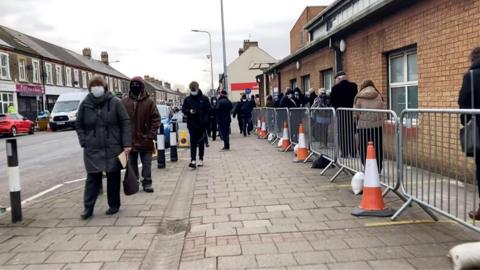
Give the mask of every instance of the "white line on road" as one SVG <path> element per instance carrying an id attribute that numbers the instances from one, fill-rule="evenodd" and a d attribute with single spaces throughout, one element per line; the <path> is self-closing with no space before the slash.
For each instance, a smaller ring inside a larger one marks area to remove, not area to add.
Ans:
<path id="1" fill-rule="evenodd" d="M 84 181 L 87 179 L 85 178 L 80 178 L 82 179 L 78 179 L 64 182 L 64 184 L 70 184 L 78 182 Z"/>

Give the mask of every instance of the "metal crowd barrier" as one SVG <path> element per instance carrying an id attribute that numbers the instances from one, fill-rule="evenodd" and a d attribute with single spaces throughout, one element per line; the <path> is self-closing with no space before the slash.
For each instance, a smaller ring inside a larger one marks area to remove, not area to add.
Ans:
<path id="1" fill-rule="evenodd" d="M 285 122 L 289 123 L 289 113 L 287 108 L 276 108 L 275 111 L 275 121 L 276 125 L 275 132 L 277 136 L 277 140 L 275 142 L 282 138 L 283 136 L 283 126 Z"/>
<path id="2" fill-rule="evenodd" d="M 293 145 L 297 145 L 299 141 L 299 131 L 299 125 L 302 123 L 304 126 L 306 142 L 307 147 L 309 144 L 310 124 L 310 120 L 309 109 L 307 108 L 292 108 L 290 109 L 289 110 L 289 136 L 291 141 Z"/>
<path id="3" fill-rule="evenodd" d="M 421 110 L 406 110 L 402 112 L 400 120 L 401 132 L 399 143 L 400 147 L 400 176 L 401 190 L 409 200 L 397 212 L 391 219 L 394 220 L 413 203 L 418 203 L 434 220 L 438 220 L 431 210 L 432 210 L 479 232 L 480 232 L 480 223 L 470 219 L 468 212 L 479 208 L 479 197 L 476 173 L 475 159 L 480 161 L 480 157 L 467 157 L 461 150 L 459 130 L 462 126 L 461 119 L 466 123 L 469 118 L 473 119 L 474 130 L 478 131 L 477 122 L 480 118 L 480 110 L 419 109 Z"/>
<path id="4" fill-rule="evenodd" d="M 396 113 L 390 110 L 354 109 L 339 108 L 336 112 L 337 128 L 337 163 L 341 166 L 337 173 L 332 177 L 331 182 L 343 171 L 346 170 L 352 173 L 363 172 L 368 143 L 369 141 L 373 142 L 375 147 L 378 170 L 381 184 L 386 187 L 383 195 L 385 195 L 390 191 L 395 192 L 400 198 L 405 199 L 403 195 L 399 193 L 398 168 L 398 119 Z"/>
<path id="5" fill-rule="evenodd" d="M 260 118 L 258 117 L 261 117 L 261 112 L 262 114 L 261 108 L 254 108 L 252 112 L 252 120 L 254 131 L 256 128 L 261 128 L 261 126 L 259 127 L 258 125 L 258 121 Z"/>
<path id="6" fill-rule="evenodd" d="M 310 148 L 311 152 L 319 156 L 323 156 L 325 158 L 330 161 L 329 165 L 322 170 L 321 175 L 324 175 L 325 172 L 335 164 L 337 157 L 337 145 L 336 122 L 336 113 L 334 108 L 311 108 L 310 111 L 310 127 L 311 129 L 309 141 L 310 141 Z"/>
<path id="7" fill-rule="evenodd" d="M 276 128 L 275 121 L 275 109 L 273 108 L 266 108 L 265 111 L 265 117 L 266 127 L 268 134 L 274 134 L 275 136 L 275 126 Z"/>

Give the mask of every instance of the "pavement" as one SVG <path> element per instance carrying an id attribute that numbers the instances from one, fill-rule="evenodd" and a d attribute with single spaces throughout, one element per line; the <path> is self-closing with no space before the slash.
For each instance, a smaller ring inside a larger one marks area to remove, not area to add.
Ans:
<path id="1" fill-rule="evenodd" d="M 452 269 L 451 262 L 446 256 L 450 248 L 461 243 L 480 240 L 480 235 L 445 219 L 438 222 L 429 222 L 429 216 L 416 206 L 407 209 L 398 222 L 380 218 L 356 218 L 350 214 L 353 207 L 359 204 L 361 197 L 353 195 L 349 187 L 350 177 L 341 175 L 334 184 L 327 180 L 336 172 L 332 169 L 322 177 L 319 170 L 311 169 L 309 164 L 293 163 L 293 153 L 281 153 L 264 140 L 233 134 L 231 142 L 233 151 L 221 152 L 222 142 L 211 142 L 205 157 L 205 167 L 194 170 L 188 169 L 189 155 L 187 149 L 179 151 L 179 161 L 175 163 L 167 162 L 167 170 L 153 170 L 155 193 L 149 194 L 143 192 L 122 198 L 122 208 L 119 214 L 107 218 L 103 213 L 107 209 L 105 196 L 100 196 L 93 219 L 86 221 L 78 219 L 82 209 L 82 187 L 64 193 L 38 199 L 24 205 L 24 223 L 11 225 L 9 213 L 0 218 L 0 269 L 116 269 L 338 269 Z M 386 204 L 397 209 L 403 203 L 391 192 L 386 198 Z"/>

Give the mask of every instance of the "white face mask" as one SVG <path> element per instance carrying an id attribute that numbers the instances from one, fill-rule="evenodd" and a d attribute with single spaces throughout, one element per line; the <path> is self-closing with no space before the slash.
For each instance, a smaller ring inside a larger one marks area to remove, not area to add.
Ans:
<path id="1" fill-rule="evenodd" d="M 191 94 L 192 96 L 196 96 L 198 93 L 198 91 L 191 91 Z"/>
<path id="2" fill-rule="evenodd" d="M 95 86 L 91 88 L 91 93 L 92 93 L 94 97 L 98 98 L 103 96 L 105 94 L 105 90 L 104 87 L 100 86 Z"/>

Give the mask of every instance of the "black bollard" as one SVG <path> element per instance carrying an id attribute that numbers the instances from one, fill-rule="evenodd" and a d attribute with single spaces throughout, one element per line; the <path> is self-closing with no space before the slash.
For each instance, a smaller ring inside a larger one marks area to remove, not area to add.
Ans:
<path id="1" fill-rule="evenodd" d="M 166 168 L 165 153 L 165 145 L 164 130 L 163 123 L 161 123 L 160 127 L 157 132 L 157 152 L 158 150 L 157 159 L 157 167 L 158 169 L 162 169 Z"/>
<path id="2" fill-rule="evenodd" d="M 178 161 L 177 144 L 177 123 L 171 123 L 172 126 L 170 134 L 170 161 L 172 162 L 176 162 Z"/>
<path id="3" fill-rule="evenodd" d="M 12 222 L 14 223 L 22 221 L 21 193 L 20 180 L 20 176 L 18 162 L 17 142 L 16 139 L 10 139 L 6 141 L 7 162 L 8 168 L 8 175 L 10 195 Z"/>

